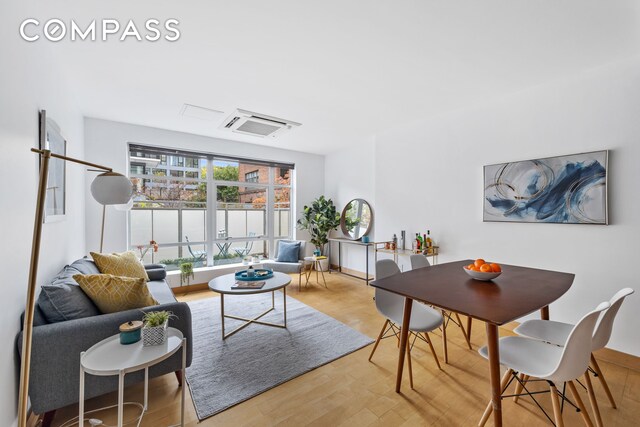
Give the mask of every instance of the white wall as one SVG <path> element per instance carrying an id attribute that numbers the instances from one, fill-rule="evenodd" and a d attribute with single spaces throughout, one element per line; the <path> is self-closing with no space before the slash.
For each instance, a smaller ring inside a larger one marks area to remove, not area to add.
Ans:
<path id="1" fill-rule="evenodd" d="M 293 195 L 298 210 L 323 193 L 324 187 L 324 157 L 317 155 L 196 135 L 104 120 L 87 118 L 85 122 L 86 158 L 113 167 L 115 171 L 127 174 L 127 146 L 128 142 L 197 151 L 295 163 L 296 167 L 295 191 Z M 126 213 L 107 207 L 107 215 L 104 251 L 126 251 L 127 238 L 126 221 Z M 101 208 L 89 195 L 86 199 L 86 245 L 89 251 L 99 249 Z M 306 238 L 303 232 L 293 230 L 298 233 L 300 238 Z"/>
<path id="2" fill-rule="evenodd" d="M 329 154 L 325 158 L 325 194 L 332 199 L 340 212 L 352 199 L 359 198 L 366 200 L 373 207 L 374 221 L 369 237 L 373 241 L 376 235 L 375 184 L 376 176 L 374 172 L 375 154 L 373 147 L 373 139 L 364 142 L 357 143 L 343 150 Z M 365 249 L 361 246 L 342 244 L 341 257 L 342 265 L 361 272 L 365 272 Z M 338 249 L 336 243 L 332 243 L 331 264 L 338 264 Z M 373 252 L 370 248 L 370 273 L 374 272 Z M 333 232 L 331 236 L 342 236 L 342 232 L 338 230 Z"/>
<path id="3" fill-rule="evenodd" d="M 574 284 L 567 294 L 551 306 L 552 319 L 573 322 L 599 302 L 608 299 L 620 288 L 631 285 L 639 293 L 629 298 L 621 310 L 609 347 L 631 354 L 640 355 L 637 327 L 640 322 L 640 283 L 635 272 L 639 253 L 637 243 L 640 238 L 640 193 L 637 186 L 640 181 L 640 120 L 640 59 L 636 58 L 625 62 L 609 65 L 475 107 L 430 118 L 390 130 L 375 137 L 375 188 L 376 234 L 381 240 L 405 228 L 409 234 L 430 229 L 441 248 L 440 262 L 481 257 L 498 262 L 571 272 L 576 274 Z M 610 226 L 500 223 L 482 223 L 483 165 L 582 152 L 602 149 L 610 149 L 609 170 Z M 334 167 L 331 162 L 342 157 L 338 153 L 327 160 L 327 171 Z M 328 182 L 327 189 L 336 190 L 336 185 Z M 364 174 L 359 182 L 373 179 Z M 327 172 L 327 182 L 333 176 Z M 401 164 L 402 174 L 396 173 Z"/>
<path id="4" fill-rule="evenodd" d="M 38 111 L 46 108 L 48 116 L 56 121 L 67 140 L 68 155 L 84 158 L 83 120 L 63 74 L 59 72 L 53 64 L 52 58 L 55 53 L 51 45 L 26 43 L 20 39 L 15 25 L 5 25 L 0 28 L 0 49 L 3 65 L 0 69 L 0 144 L 2 150 L 2 166 L 0 170 L 0 180 L 3 184 L 0 194 L 0 234 L 2 241 L 0 248 L 0 268 L 3 280 L 0 308 L 2 323 L 0 338 L 4 349 L 0 355 L 0 425 L 8 426 L 15 422 L 17 412 L 18 362 L 14 349 L 16 336 L 20 329 L 19 319 L 25 305 L 39 166 L 38 157 L 29 150 L 38 147 Z M 67 216 L 65 221 L 44 224 L 42 237 L 38 284 L 51 277 L 67 263 L 84 255 L 84 168 L 67 163 Z M 18 22 L 31 12 L 26 2 L 1 2 L 0 13 L 4 22 Z"/>

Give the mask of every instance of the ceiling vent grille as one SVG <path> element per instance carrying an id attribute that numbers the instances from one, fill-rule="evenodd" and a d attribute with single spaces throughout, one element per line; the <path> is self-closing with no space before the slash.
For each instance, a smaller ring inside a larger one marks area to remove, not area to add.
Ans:
<path id="1" fill-rule="evenodd" d="M 295 127 L 300 126 L 300 123 L 248 111 L 246 110 L 238 109 L 220 124 L 220 128 L 230 130 L 237 133 L 264 138 L 265 137 L 275 137 Z"/>

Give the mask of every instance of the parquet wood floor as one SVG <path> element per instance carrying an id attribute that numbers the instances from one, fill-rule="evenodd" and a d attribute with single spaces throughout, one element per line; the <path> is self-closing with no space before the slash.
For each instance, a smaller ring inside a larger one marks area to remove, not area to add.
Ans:
<path id="1" fill-rule="evenodd" d="M 394 393 L 397 348 L 391 338 L 381 343 L 371 363 L 366 362 L 372 347 L 367 347 L 279 386 L 206 420 L 199 424 L 189 396 L 187 403 L 186 426 L 349 426 L 476 426 L 489 399 L 488 364 L 475 350 L 485 342 L 484 325 L 474 321 L 472 339 L 473 351 L 468 350 L 459 329 L 453 325 L 448 330 L 449 364 L 444 364 L 440 333 L 433 334 L 435 348 L 444 370 L 438 370 L 425 343 L 419 343 L 412 353 L 415 390 L 410 390 L 408 377 L 403 381 L 403 394 Z M 313 276 L 308 287 L 298 291 L 296 276 L 288 290 L 289 295 L 333 317 L 373 338 L 377 336 L 384 320 L 377 312 L 372 298 L 373 288 L 365 286 L 363 281 L 337 274 L 326 274 L 328 289 L 314 283 Z M 605 425 L 611 427 L 640 425 L 640 372 L 600 360 L 601 365 L 619 408 L 611 409 L 598 380 L 593 381 Z M 150 381 L 149 409 L 141 425 L 151 427 L 172 425 L 179 421 L 180 392 L 174 375 L 167 375 Z M 509 398 L 503 402 L 504 426 L 551 425 L 529 398 L 522 398 L 516 405 Z M 115 403 L 117 394 L 112 393 L 86 402 L 87 410 Z M 209 291 L 199 291 L 179 296 L 180 301 L 212 298 L 211 304 L 217 304 L 216 295 Z M 65 420 L 77 415 L 77 404 L 57 411 L 54 426 L 59 426 Z M 580 416 L 570 408 L 564 408 L 565 426 L 583 426 Z M 124 400 L 141 400 L 142 384 L 127 388 Z M 114 410 L 99 416 L 106 424 L 114 425 L 115 414 Z M 549 395 L 538 395 L 539 402 L 552 414 Z M 510 335 L 513 324 L 500 330 L 501 335 Z M 588 402 L 587 393 L 581 390 L 583 401 Z M 541 384 L 533 389 L 544 389 L 546 384 Z"/>

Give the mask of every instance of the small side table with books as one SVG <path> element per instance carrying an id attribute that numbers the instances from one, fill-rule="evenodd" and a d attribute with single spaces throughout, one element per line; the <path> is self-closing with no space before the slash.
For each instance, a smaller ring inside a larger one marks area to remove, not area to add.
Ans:
<path id="1" fill-rule="evenodd" d="M 325 288 L 327 288 L 327 286 L 323 270 L 321 265 L 321 261 L 328 258 L 325 256 L 312 256 L 310 257 L 304 257 L 305 263 L 311 263 L 310 267 L 307 272 L 306 277 L 306 285 L 310 284 L 309 283 L 309 279 L 314 269 L 316 273 L 316 283 L 320 286 L 319 277 L 319 273 L 321 274 Z"/>

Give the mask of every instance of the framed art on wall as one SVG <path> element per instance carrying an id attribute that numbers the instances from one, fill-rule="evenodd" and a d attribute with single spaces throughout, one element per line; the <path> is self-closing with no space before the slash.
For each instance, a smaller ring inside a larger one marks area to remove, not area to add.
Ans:
<path id="1" fill-rule="evenodd" d="M 45 202 L 44 222 L 53 222 L 63 220 L 66 213 L 66 170 L 65 161 L 61 159 L 51 158 L 49 165 L 49 169 Z M 66 141 L 61 134 L 60 129 L 55 121 L 47 117 L 45 109 L 40 112 L 40 149 L 46 149 L 54 153 L 62 155 L 66 155 Z"/>
<path id="2" fill-rule="evenodd" d="M 483 220 L 487 222 L 530 222 L 608 225 L 607 183 L 608 161 L 608 150 L 491 165 L 484 166 L 484 197 Z"/>

